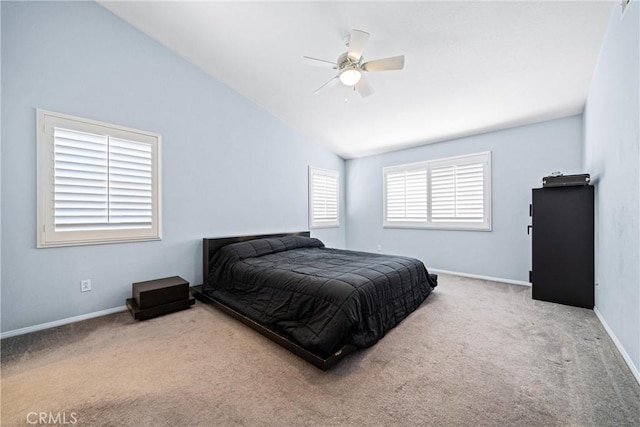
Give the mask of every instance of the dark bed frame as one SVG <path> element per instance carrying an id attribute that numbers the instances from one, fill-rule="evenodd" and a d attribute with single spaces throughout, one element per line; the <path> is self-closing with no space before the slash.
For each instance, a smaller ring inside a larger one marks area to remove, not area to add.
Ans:
<path id="1" fill-rule="evenodd" d="M 295 342 L 284 332 L 274 327 L 259 323 L 228 306 L 222 302 L 205 294 L 202 289 L 203 285 L 199 285 L 191 288 L 192 295 L 201 301 L 212 305 L 229 315 L 239 320 L 246 325 L 278 344 L 321 369 L 325 371 L 356 349 L 353 345 L 345 345 L 339 346 L 338 350 L 330 354 L 318 354 L 306 349 Z M 203 283 L 208 279 L 211 260 L 220 248 L 228 244 L 263 238 L 285 237 L 294 235 L 310 237 L 310 232 L 298 232 L 262 235 L 230 237 L 224 238 L 203 238 Z"/>

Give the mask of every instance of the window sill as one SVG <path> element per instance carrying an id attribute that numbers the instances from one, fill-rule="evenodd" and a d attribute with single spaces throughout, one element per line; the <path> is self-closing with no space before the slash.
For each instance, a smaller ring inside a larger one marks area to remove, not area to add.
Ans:
<path id="1" fill-rule="evenodd" d="M 481 226 L 464 224 L 456 225 L 458 224 L 450 225 L 452 224 L 444 225 L 428 225 L 406 224 L 391 224 L 385 223 L 382 228 L 389 229 L 415 229 L 419 230 L 423 229 L 430 230 L 462 231 L 478 231 L 491 232 L 492 230 L 491 225 L 479 225 Z"/>

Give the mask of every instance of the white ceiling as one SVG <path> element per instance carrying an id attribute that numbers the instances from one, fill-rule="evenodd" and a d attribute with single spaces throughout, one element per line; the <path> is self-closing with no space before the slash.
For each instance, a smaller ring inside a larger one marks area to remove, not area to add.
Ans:
<path id="1" fill-rule="evenodd" d="M 584 1 L 489 2 L 477 1 L 419 2 L 172 2 L 106 2 L 100 4 L 307 136 L 345 158 L 352 158 L 582 113 L 589 85 L 614 2 Z M 313 91 L 335 75 L 335 70 L 308 66 L 301 58 L 305 55 L 333 61 L 346 50 L 344 42 L 352 27 L 371 33 L 363 55 L 366 60 L 405 54 L 405 70 L 369 73 L 365 76 L 377 92 L 364 99 L 341 84 L 313 96 Z"/>

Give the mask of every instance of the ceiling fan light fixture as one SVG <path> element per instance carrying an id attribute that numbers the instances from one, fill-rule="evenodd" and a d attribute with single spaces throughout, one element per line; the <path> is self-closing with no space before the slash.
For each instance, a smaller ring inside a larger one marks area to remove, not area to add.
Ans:
<path id="1" fill-rule="evenodd" d="M 344 84 L 348 86 L 353 86 L 358 83 L 361 78 L 361 71 L 354 67 L 348 67 L 341 70 L 340 75 L 340 81 Z"/>

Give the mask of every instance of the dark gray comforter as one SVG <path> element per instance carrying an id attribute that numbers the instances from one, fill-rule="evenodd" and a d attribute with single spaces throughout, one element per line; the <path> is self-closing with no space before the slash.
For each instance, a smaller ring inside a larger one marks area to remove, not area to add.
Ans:
<path id="1" fill-rule="evenodd" d="M 305 348 L 327 354 L 343 344 L 352 344 L 358 347 L 367 347 L 374 344 L 422 303 L 436 285 L 421 261 L 411 258 L 325 248 L 319 239 L 297 236 L 260 239 L 225 246 L 214 257 L 209 277 L 204 285 L 204 292 L 238 311 L 263 324 L 274 326 L 284 331 Z"/>

